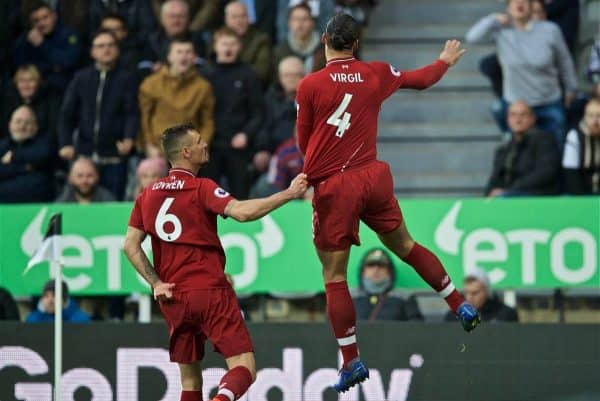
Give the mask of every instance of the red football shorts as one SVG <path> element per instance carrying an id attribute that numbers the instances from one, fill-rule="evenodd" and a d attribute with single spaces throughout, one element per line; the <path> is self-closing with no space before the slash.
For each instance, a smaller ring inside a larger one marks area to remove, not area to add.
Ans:
<path id="1" fill-rule="evenodd" d="M 168 302 L 160 302 L 160 308 L 169 329 L 169 345 L 170 361 L 180 363 L 190 363 L 204 359 L 204 344 L 207 339 L 213 344 L 214 350 L 226 358 L 253 351 L 252 341 L 244 321 L 233 288 L 216 288 L 203 290 L 192 290 L 181 292 L 174 292 L 172 300 Z"/>
<path id="2" fill-rule="evenodd" d="M 316 184 L 314 188 L 313 207 L 313 233 L 315 246 L 320 250 L 327 251 L 333 251 L 347 249 L 353 244 L 359 245 L 359 221 L 361 220 L 375 232 L 381 234 L 393 231 L 402 223 L 402 214 L 393 190 L 393 180 L 388 164 L 380 161 L 375 161 L 364 166 L 338 173 Z"/>

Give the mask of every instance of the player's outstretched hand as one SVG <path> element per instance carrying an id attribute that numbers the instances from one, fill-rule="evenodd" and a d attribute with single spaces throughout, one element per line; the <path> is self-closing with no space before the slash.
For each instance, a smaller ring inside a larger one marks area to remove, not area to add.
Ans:
<path id="1" fill-rule="evenodd" d="M 298 198 L 304 195 L 308 188 L 307 174 L 301 173 L 294 178 L 287 189 L 290 193 L 293 198 Z"/>
<path id="2" fill-rule="evenodd" d="M 451 66 L 457 63 L 466 51 L 466 49 L 461 49 L 461 42 L 457 40 L 448 40 L 445 44 L 443 51 L 441 53 L 439 58 Z"/>
<path id="3" fill-rule="evenodd" d="M 173 294 L 172 295 L 172 290 L 176 285 L 173 283 L 166 283 L 159 281 L 153 285 L 153 291 L 154 299 L 160 301 L 167 301 L 171 299 Z"/>

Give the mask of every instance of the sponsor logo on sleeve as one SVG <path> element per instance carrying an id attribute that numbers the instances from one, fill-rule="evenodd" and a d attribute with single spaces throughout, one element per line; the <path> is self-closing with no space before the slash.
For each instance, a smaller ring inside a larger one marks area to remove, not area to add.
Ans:
<path id="1" fill-rule="evenodd" d="M 225 198 L 229 196 L 230 194 L 222 188 L 220 187 L 219 187 L 215 189 L 214 194 L 216 197 L 221 198 Z"/>

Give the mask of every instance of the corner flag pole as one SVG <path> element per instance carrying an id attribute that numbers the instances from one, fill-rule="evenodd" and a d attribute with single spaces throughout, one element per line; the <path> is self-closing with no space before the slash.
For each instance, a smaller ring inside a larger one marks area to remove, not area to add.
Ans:
<path id="1" fill-rule="evenodd" d="M 62 263 L 58 260 L 51 260 L 51 267 L 54 272 L 55 270 L 55 296 L 54 303 L 55 311 L 54 334 L 54 401 L 61 401 L 61 384 L 62 362 L 62 324 L 63 298 L 62 275 Z M 57 240 L 53 243 L 55 255 L 59 255 Z"/>
<path id="2" fill-rule="evenodd" d="M 60 243 L 62 232 L 62 213 L 55 213 L 51 218 L 45 235 L 41 243 L 30 259 L 23 274 L 25 274 L 34 266 L 44 261 L 48 261 L 50 265 L 50 273 L 54 272 L 54 293 L 55 297 L 54 304 L 54 323 L 54 401 L 61 401 L 62 350 L 63 292 L 62 269 L 61 254 L 62 250 Z"/>

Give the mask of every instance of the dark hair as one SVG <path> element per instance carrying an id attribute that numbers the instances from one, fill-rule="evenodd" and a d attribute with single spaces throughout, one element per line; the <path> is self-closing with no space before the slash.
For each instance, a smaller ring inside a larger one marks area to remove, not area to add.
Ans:
<path id="1" fill-rule="evenodd" d="M 186 137 L 189 131 L 193 131 L 197 129 L 190 123 L 186 123 L 167 128 L 162 135 L 162 146 L 168 160 L 172 162 L 179 152 L 181 148 L 182 144 L 182 139 Z"/>
<path id="2" fill-rule="evenodd" d="M 45 8 L 51 11 L 51 12 L 55 12 L 54 11 L 50 5 L 43 1 L 39 0 L 31 3 L 27 6 L 26 11 L 26 15 L 31 18 L 31 14 L 43 8 Z"/>
<path id="3" fill-rule="evenodd" d="M 42 292 L 43 296 L 46 292 L 50 292 L 54 293 L 55 291 L 55 281 L 56 280 L 52 279 L 48 281 L 47 281 L 44 286 Z M 67 302 L 66 301 L 69 297 L 69 291 L 68 286 L 65 281 L 61 280 L 62 288 L 62 295 L 63 301 Z"/>
<path id="4" fill-rule="evenodd" d="M 186 36 L 177 36 L 172 39 L 169 42 L 167 49 L 167 54 L 170 52 L 173 44 L 191 44 L 194 49 L 194 53 L 196 51 L 194 43 L 190 37 Z"/>
<path id="5" fill-rule="evenodd" d="M 119 14 L 114 12 L 108 12 L 102 16 L 100 24 L 101 25 L 103 20 L 112 19 L 117 20 L 122 24 L 123 28 L 127 30 L 128 28 L 126 19 Z"/>
<path id="6" fill-rule="evenodd" d="M 313 14 L 312 16 L 312 11 L 309 5 L 305 1 L 288 8 L 288 21 L 294 11 L 298 9 L 302 9 L 308 12 L 309 15 L 314 19 Z"/>
<path id="7" fill-rule="evenodd" d="M 112 31 L 105 29 L 99 29 L 92 35 L 91 42 L 91 43 L 93 47 L 93 43 L 99 36 L 104 35 L 108 35 L 113 39 L 115 43 L 118 43 L 118 40 L 116 36 Z"/>
<path id="8" fill-rule="evenodd" d="M 352 50 L 355 43 L 358 39 L 359 35 L 359 27 L 355 19 L 350 15 L 342 13 L 338 13 L 328 21 L 325 31 L 327 45 L 331 48 L 338 51 L 347 50 Z"/>

